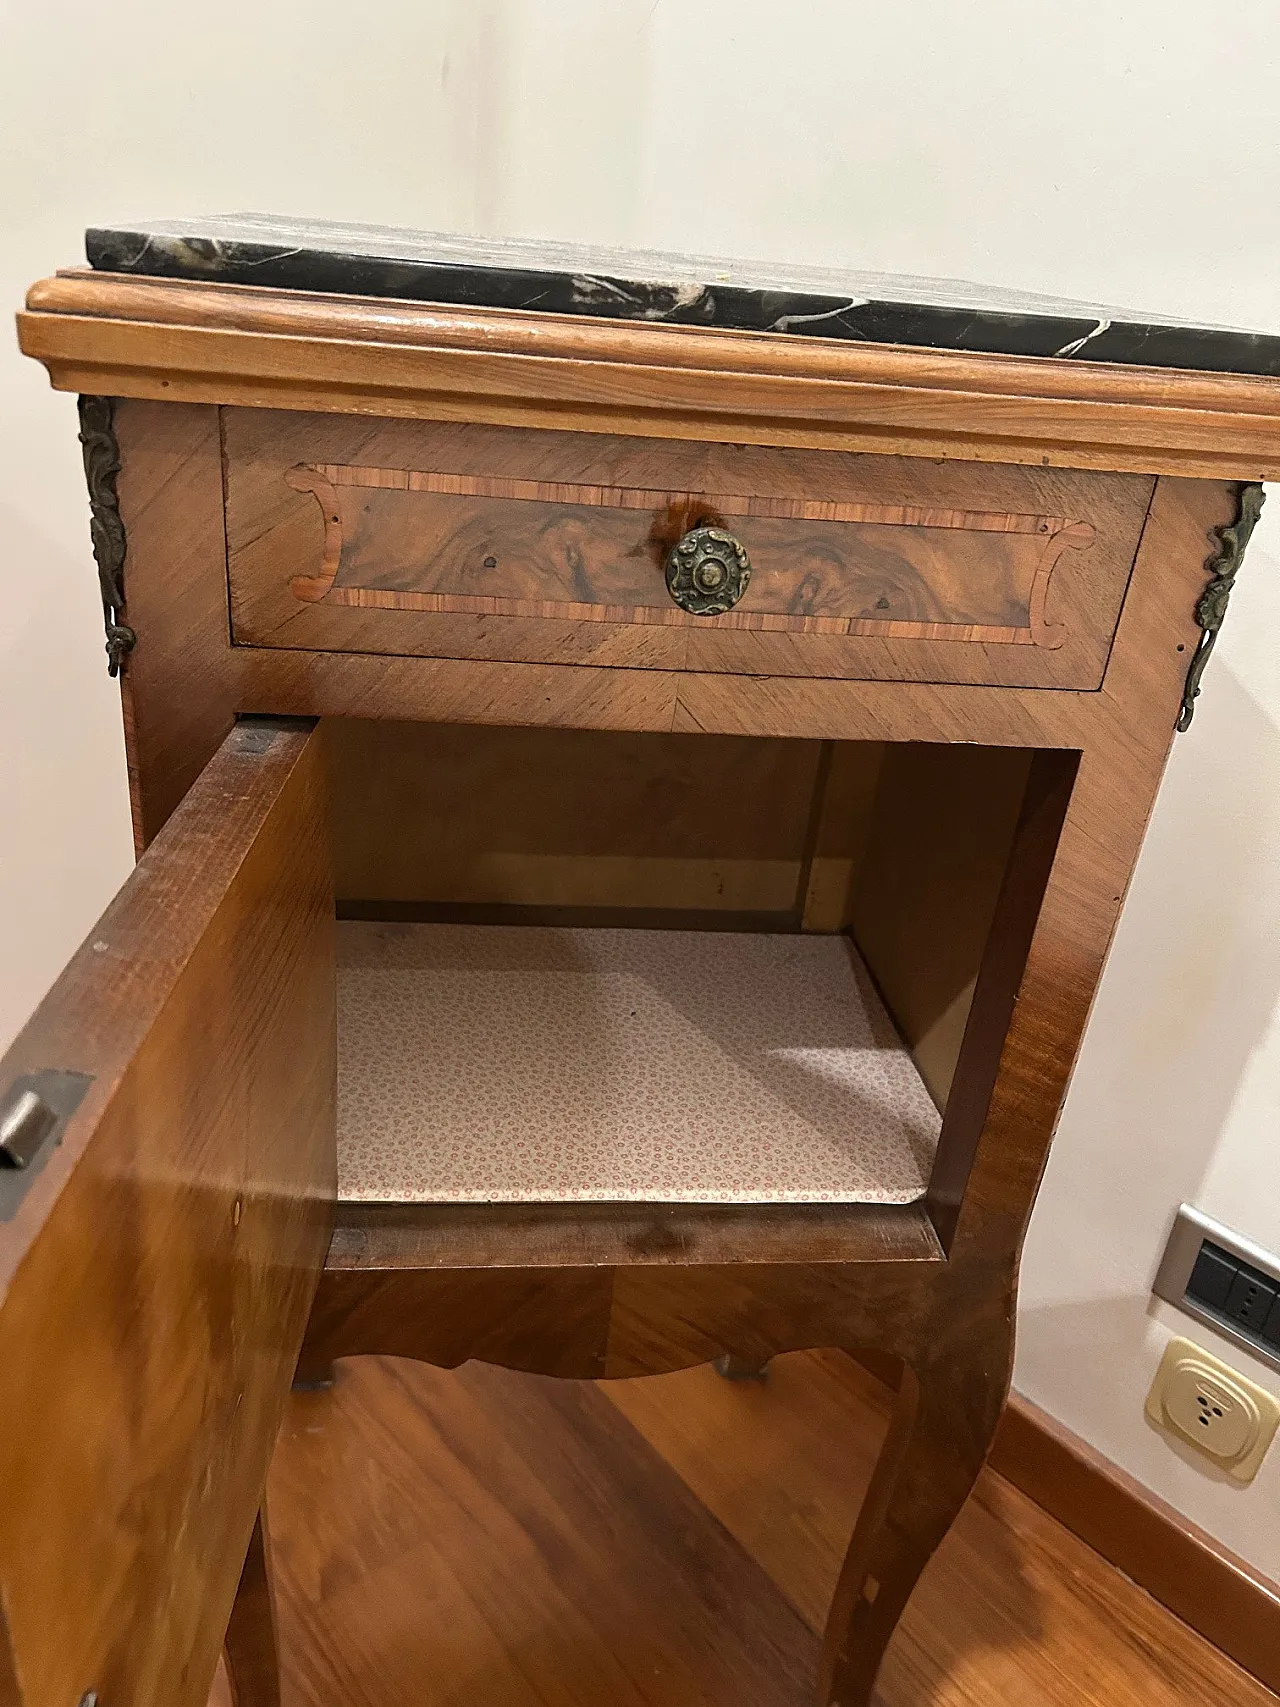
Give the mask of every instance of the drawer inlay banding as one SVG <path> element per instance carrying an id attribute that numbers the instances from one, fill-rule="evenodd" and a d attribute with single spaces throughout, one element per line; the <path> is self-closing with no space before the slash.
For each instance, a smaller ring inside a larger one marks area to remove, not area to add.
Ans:
<path id="1" fill-rule="evenodd" d="M 1045 615 L 1050 579 L 1063 550 L 1086 550 L 1095 540 L 1092 526 L 1063 517 L 784 497 L 697 493 L 328 463 L 295 465 L 284 476 L 294 490 L 315 496 L 324 519 L 324 548 L 317 574 L 292 576 L 290 590 L 300 602 L 389 609 L 752 630 L 1062 646 L 1067 631 Z M 715 617 L 695 616 L 672 604 L 661 570 L 668 550 L 687 526 L 718 523 L 736 517 L 757 571 L 739 606 Z M 970 535 L 961 579 L 949 544 L 957 535 Z M 638 532 L 633 511 L 664 519 Z"/>

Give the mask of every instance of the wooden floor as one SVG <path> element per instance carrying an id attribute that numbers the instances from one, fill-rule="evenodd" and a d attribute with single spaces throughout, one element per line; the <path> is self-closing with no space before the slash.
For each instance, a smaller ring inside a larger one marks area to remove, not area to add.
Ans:
<path id="1" fill-rule="evenodd" d="M 593 1385 L 519 1376 L 477 1365 L 449 1373 L 394 1359 L 342 1363 L 333 1391 L 294 1395 L 271 1475 L 270 1499 L 284 1648 L 285 1707 L 806 1707 L 825 1608 L 886 1417 L 885 1390 L 839 1353 L 803 1353 L 776 1360 L 765 1383 L 727 1383 L 706 1367 L 663 1378 Z M 1273 1707 L 1276 1700 L 997 1476 L 988 1473 L 922 1582 L 884 1667 L 878 1699 L 883 1707 L 1173 1707 Z"/>

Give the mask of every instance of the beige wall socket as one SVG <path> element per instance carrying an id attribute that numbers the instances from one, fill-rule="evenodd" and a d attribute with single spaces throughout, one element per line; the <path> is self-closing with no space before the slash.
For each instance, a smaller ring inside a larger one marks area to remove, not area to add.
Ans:
<path id="1" fill-rule="evenodd" d="M 1189 1340 L 1175 1337 L 1168 1345 L 1147 1398 L 1145 1412 L 1154 1423 L 1178 1435 L 1221 1466 L 1234 1481 L 1251 1482 L 1280 1424 L 1280 1400 Z"/>

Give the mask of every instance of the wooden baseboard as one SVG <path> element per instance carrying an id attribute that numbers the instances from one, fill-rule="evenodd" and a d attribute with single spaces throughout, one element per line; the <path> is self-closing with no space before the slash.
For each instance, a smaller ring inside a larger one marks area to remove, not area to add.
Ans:
<path id="1" fill-rule="evenodd" d="M 989 1465 L 1162 1604 L 1274 1692 L 1280 1695 L 1280 1585 L 1269 1581 L 1031 1402 L 1014 1394 L 997 1431 Z"/>

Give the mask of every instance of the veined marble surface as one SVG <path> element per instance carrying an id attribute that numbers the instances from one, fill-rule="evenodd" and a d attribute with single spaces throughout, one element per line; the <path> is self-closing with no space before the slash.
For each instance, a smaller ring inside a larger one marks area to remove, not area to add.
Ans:
<path id="1" fill-rule="evenodd" d="M 1280 335 L 1180 323 L 1177 319 L 961 282 L 640 251 L 583 248 L 531 239 L 504 240 L 236 213 L 93 228 L 86 233 L 86 256 L 95 270 L 618 319 L 709 326 L 846 340 L 1280 377 Z"/>

